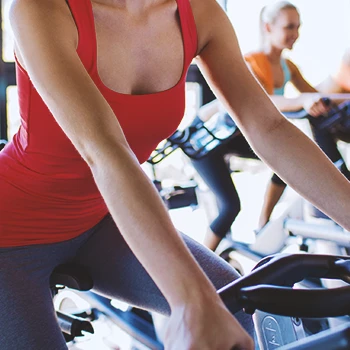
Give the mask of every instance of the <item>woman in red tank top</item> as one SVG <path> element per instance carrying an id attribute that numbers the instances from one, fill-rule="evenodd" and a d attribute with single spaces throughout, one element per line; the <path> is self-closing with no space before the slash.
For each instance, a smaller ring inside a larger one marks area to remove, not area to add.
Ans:
<path id="1" fill-rule="evenodd" d="M 184 82 L 188 66 L 194 57 L 217 96 L 222 100 L 259 156 L 299 192 L 346 228 L 350 229 L 349 208 L 350 184 L 343 178 L 319 149 L 280 114 L 250 73 L 241 55 L 234 32 L 227 17 L 215 0 L 50 0 L 14 0 L 9 14 L 16 44 L 18 90 L 22 123 L 14 139 L 0 154 L 1 194 L 7 198 L 6 205 L 0 203 L 0 306 L 3 310 L 10 306 L 16 309 L 16 322 L 4 312 L 0 320 L 0 349 L 60 349 L 64 347 L 53 313 L 45 309 L 49 307 L 48 279 L 53 267 L 65 261 L 76 261 L 87 267 L 93 278 L 96 291 L 112 297 L 122 297 L 129 302 L 165 312 L 172 311 L 165 343 L 167 349 L 199 349 L 228 350 L 234 347 L 253 349 L 252 341 L 216 295 L 215 289 L 195 260 L 172 224 L 158 194 L 140 167 L 160 140 L 168 136 L 177 128 L 184 111 Z M 217 288 L 236 276 L 231 269 L 208 251 L 187 240 L 187 245 Z M 40 305 L 31 305 L 35 295 L 40 295 Z M 18 333 L 1 332 L 15 325 Z M 43 334 L 53 334 L 48 343 Z M 296 176 L 294 168 L 301 169 Z M 25 310 L 19 306 L 25 303 Z"/>

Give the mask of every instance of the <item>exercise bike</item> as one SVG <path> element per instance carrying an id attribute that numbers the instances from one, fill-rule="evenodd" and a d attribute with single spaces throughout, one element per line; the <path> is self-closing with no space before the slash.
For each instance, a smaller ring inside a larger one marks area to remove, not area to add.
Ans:
<path id="1" fill-rule="evenodd" d="M 350 257 L 308 254 L 279 254 L 262 259 L 251 273 L 236 280 L 218 291 L 220 296 L 230 311 L 234 313 L 242 309 L 249 314 L 253 314 L 257 338 L 261 350 L 279 349 L 283 350 L 300 349 L 315 349 L 321 346 L 322 349 L 348 349 L 350 342 L 350 323 L 331 332 L 327 332 L 305 338 L 301 318 L 310 317 L 336 317 L 350 314 L 350 286 L 333 289 L 296 290 L 292 288 L 294 284 L 308 277 L 338 279 L 350 284 Z M 93 282 L 86 271 L 77 265 L 66 264 L 56 267 L 50 279 L 52 286 L 65 286 L 79 290 L 85 290 L 92 286 Z M 107 317 L 133 336 L 136 325 L 128 314 L 113 307 L 108 299 L 87 290 L 82 296 L 91 303 L 96 310 L 107 315 Z M 91 332 L 92 326 L 88 320 L 71 318 L 67 314 L 61 324 L 63 332 L 68 335 L 68 340 L 81 335 L 86 331 Z M 163 349 L 162 343 L 157 339 L 155 333 L 153 339 L 141 339 L 139 331 L 138 336 L 139 340 L 150 349 Z M 63 320 L 59 314 L 58 319 Z M 149 322 L 149 327 L 153 327 Z"/>
<path id="2" fill-rule="evenodd" d="M 218 254 L 233 265 L 240 272 L 244 274 L 244 270 L 240 262 L 242 255 L 255 263 L 265 256 L 277 253 L 284 249 L 289 249 L 292 244 L 298 246 L 297 250 L 330 254 L 345 255 L 350 243 L 350 234 L 341 228 L 315 208 L 309 205 L 309 210 L 313 211 L 313 218 L 321 218 L 316 221 L 305 222 L 305 202 L 298 194 L 283 211 L 262 230 L 257 235 L 254 243 L 248 244 L 235 241 L 229 235 L 217 249 Z M 213 151 L 235 136 L 239 131 L 233 122 L 219 119 L 219 113 L 205 123 L 199 122 L 182 131 L 177 132 L 169 138 L 163 149 L 156 150 L 158 158 L 165 157 L 179 147 L 189 158 L 198 159 L 205 157 L 208 153 Z M 350 130 L 349 101 L 332 108 L 327 115 L 316 118 L 311 117 L 303 110 L 298 112 L 286 113 L 286 117 L 293 119 L 308 119 L 313 126 L 321 130 Z M 322 284 L 326 287 L 333 287 L 339 284 L 331 281 L 323 281 Z M 335 164 L 340 168 L 344 164 Z M 304 284 L 308 285 L 305 280 Z"/>
<path id="3" fill-rule="evenodd" d="M 277 253 L 290 244 L 290 237 L 296 236 L 301 237 L 300 249 L 304 251 L 308 250 L 307 239 L 335 240 L 338 246 L 348 248 L 350 243 L 348 233 L 329 220 L 318 221 L 318 223 L 305 223 L 305 205 L 303 199 L 299 196 L 294 196 L 291 202 L 276 219 L 269 222 L 266 228 L 260 231 L 256 237 L 255 243 L 249 244 L 234 242 L 228 237 L 226 244 L 221 245 L 219 252 L 226 259 L 231 250 L 242 251 L 257 261 L 265 256 Z M 182 131 L 178 130 L 154 151 L 148 161 L 155 164 L 161 161 L 180 148 L 185 155 L 192 159 L 198 160 L 207 156 L 209 152 L 215 151 L 240 133 L 234 122 L 224 114 L 217 113 L 205 123 L 199 120 Z M 327 115 L 316 118 L 311 117 L 304 111 L 285 113 L 289 119 L 307 119 L 317 128 L 321 130 L 332 130 L 348 128 L 350 131 L 350 102 L 346 102 L 338 106 L 332 108 Z M 318 218 L 327 219 L 327 217 L 313 207 L 313 216 Z M 343 254 L 343 251 L 332 251 L 333 254 Z M 343 164 L 338 163 L 336 167 L 341 168 Z M 327 104 L 331 102 L 326 99 Z"/>
<path id="4" fill-rule="evenodd" d="M 346 249 L 349 249 L 350 243 L 350 234 L 337 225 L 320 211 L 308 204 L 298 195 L 294 195 L 288 206 L 281 211 L 278 217 L 273 219 L 262 229 L 258 232 L 254 243 L 250 244 L 235 242 L 228 236 L 228 242 L 221 247 L 220 255 L 227 259 L 231 250 L 239 251 L 256 261 L 267 255 L 275 254 L 287 247 L 293 242 L 299 241 L 300 250 L 318 252 L 315 242 L 320 241 L 327 242 L 329 248 L 328 253 L 343 255 L 347 253 Z M 308 118 L 314 125 L 322 130 L 332 128 L 350 128 L 350 101 L 332 109 L 327 116 L 316 118 L 310 117 L 304 110 L 296 113 L 288 113 L 287 117 L 296 119 Z M 307 209 L 309 212 L 309 220 L 305 221 Z M 343 164 L 338 162 L 337 167 L 340 168 Z M 326 253 L 327 251 L 323 249 L 322 253 Z"/>
<path id="5" fill-rule="evenodd" d="M 157 149 L 157 153 L 153 158 L 153 162 L 156 164 L 178 148 L 180 148 L 188 155 L 192 157 L 198 157 L 205 156 L 206 152 L 213 149 L 219 144 L 223 142 L 233 135 L 237 130 L 234 125 L 228 130 L 220 127 L 221 124 L 215 123 L 198 127 L 192 127 L 191 129 L 175 133 L 162 147 L 161 152 Z M 92 305 L 96 305 L 89 314 L 94 318 L 101 310 L 120 327 L 139 341 L 152 349 L 162 349 L 161 343 L 157 338 L 152 320 L 147 313 L 136 309 L 130 308 L 126 311 L 122 311 L 113 307 L 110 300 L 99 296 L 90 291 L 85 297 L 91 301 Z M 85 330 L 90 329 L 84 321 L 80 321 L 85 328 L 73 327 L 79 330 L 76 334 L 81 333 Z M 191 137 L 195 133 L 200 133 L 200 137 L 194 144 Z M 64 318 L 67 330 L 67 317 Z M 293 328 L 298 326 L 292 322 Z M 286 320 L 291 325 L 290 318 Z M 160 188 L 161 192 L 164 189 Z"/>

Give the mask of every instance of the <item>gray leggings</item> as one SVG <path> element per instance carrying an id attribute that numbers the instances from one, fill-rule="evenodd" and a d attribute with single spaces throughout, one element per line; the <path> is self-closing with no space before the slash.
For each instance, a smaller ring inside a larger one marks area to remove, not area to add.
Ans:
<path id="1" fill-rule="evenodd" d="M 52 271 L 57 265 L 68 262 L 74 262 L 86 267 L 94 281 L 94 291 L 111 298 L 122 300 L 139 307 L 165 314 L 169 313 L 169 306 L 159 290 L 128 247 L 109 214 L 96 226 L 83 234 L 71 240 L 58 243 L 7 248 L 0 248 L 0 350 L 60 350 L 67 349 L 65 342 L 57 323 L 49 286 L 49 278 Z M 184 235 L 185 241 L 195 257 L 215 286 L 219 288 L 237 278 L 237 274 L 228 264 L 204 247 Z M 235 315 L 239 321 L 252 336 L 253 324 L 250 316 L 240 312 Z"/>

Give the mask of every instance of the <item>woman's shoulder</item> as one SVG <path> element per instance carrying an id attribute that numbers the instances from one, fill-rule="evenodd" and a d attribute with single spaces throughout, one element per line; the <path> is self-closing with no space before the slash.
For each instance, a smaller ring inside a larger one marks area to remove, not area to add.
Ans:
<path id="1" fill-rule="evenodd" d="M 272 65 L 270 63 L 267 56 L 263 51 L 253 51 L 245 54 L 244 53 L 244 58 L 254 69 L 259 68 L 265 70 Z"/>
<path id="2" fill-rule="evenodd" d="M 223 10 L 217 0 L 180 0 L 182 1 L 190 3 L 196 26 L 198 38 L 198 53 L 202 52 L 201 51 L 213 37 L 217 38 L 217 34 L 222 32 L 223 24 L 227 30 L 229 20 L 226 13 Z"/>
<path id="3" fill-rule="evenodd" d="M 50 16 L 56 16 L 58 11 L 63 10 L 67 8 L 67 4 L 66 0 L 49 0 L 51 1 L 43 0 L 12 0 L 11 3 L 9 13 L 18 13 L 25 12 L 34 13 L 40 11 L 46 11 L 46 16 L 48 8 L 50 11 Z"/>
<path id="4" fill-rule="evenodd" d="M 21 20 L 28 22 L 28 24 L 34 25 L 44 23 L 50 23 L 54 25 L 60 24 L 65 25 L 67 20 L 71 20 L 71 13 L 67 4 L 66 0 L 49 0 L 51 1 L 43 0 L 12 0 L 11 4 L 9 8 L 9 18 L 11 22 L 21 22 Z M 48 17 L 51 21 L 45 21 Z"/>
<path id="5" fill-rule="evenodd" d="M 26 47 L 30 47 L 29 52 L 34 50 L 34 43 L 41 45 L 46 44 L 49 39 L 49 33 L 57 33 L 54 41 L 49 42 L 55 44 L 59 42 L 72 43 L 72 47 L 77 47 L 77 32 L 75 24 L 68 6 L 65 0 L 13 0 L 8 13 L 10 22 L 15 40 L 15 51 L 20 64 L 25 68 L 21 53 L 20 52 Z"/>

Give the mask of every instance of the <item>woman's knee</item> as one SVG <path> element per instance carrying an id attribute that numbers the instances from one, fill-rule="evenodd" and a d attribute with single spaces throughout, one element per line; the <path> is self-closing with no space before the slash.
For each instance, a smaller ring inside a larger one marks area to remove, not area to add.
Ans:
<path id="1" fill-rule="evenodd" d="M 229 264 L 214 253 L 187 236 L 184 235 L 183 237 L 188 247 L 195 258 L 217 290 L 223 287 L 229 283 L 237 279 L 239 276 L 235 269 Z M 253 336 L 254 332 L 254 328 L 252 318 L 250 315 L 246 314 L 242 311 L 238 311 L 235 315 L 237 319 L 250 335 Z"/>
<path id="2" fill-rule="evenodd" d="M 216 254 L 191 238 L 183 234 L 184 241 L 194 257 L 202 268 L 217 290 L 231 282 L 239 277 L 239 275 L 233 267 L 220 257 Z"/>

